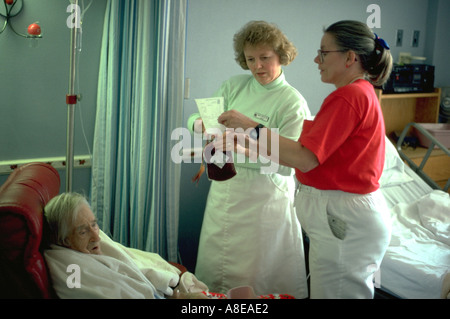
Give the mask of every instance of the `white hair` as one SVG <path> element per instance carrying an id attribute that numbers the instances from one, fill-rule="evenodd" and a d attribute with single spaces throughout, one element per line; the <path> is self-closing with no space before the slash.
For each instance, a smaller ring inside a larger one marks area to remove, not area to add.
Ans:
<path id="1" fill-rule="evenodd" d="M 72 193 L 63 193 L 51 199 L 45 207 L 45 215 L 52 234 L 51 239 L 52 243 L 59 245 L 66 246 L 70 245 L 67 241 L 71 228 L 78 216 L 81 206 L 84 205 L 90 206 L 88 202 L 84 196 L 80 194 L 71 192 Z"/>

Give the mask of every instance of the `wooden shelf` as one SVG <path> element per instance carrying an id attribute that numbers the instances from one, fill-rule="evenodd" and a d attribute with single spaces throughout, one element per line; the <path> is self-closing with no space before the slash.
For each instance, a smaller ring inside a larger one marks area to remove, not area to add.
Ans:
<path id="1" fill-rule="evenodd" d="M 377 93 L 377 95 L 382 96 L 383 99 L 395 99 L 416 98 L 431 98 L 440 97 L 440 88 L 436 88 L 434 92 L 428 93 L 408 93 L 388 94 L 383 94 L 381 89 L 376 89 Z"/>
<path id="2" fill-rule="evenodd" d="M 393 132 L 401 132 L 406 125 L 411 122 L 422 123 L 438 123 L 441 89 L 437 87 L 433 93 L 412 93 L 390 94 L 383 94 L 382 89 L 376 89 L 376 93 L 379 99 L 385 122 L 386 132 L 388 136 Z"/>
<path id="3" fill-rule="evenodd" d="M 441 89 L 437 88 L 431 93 L 415 93 L 383 94 L 382 89 L 376 89 L 376 93 L 378 97 L 385 121 L 386 134 L 389 138 L 393 132 L 401 133 L 408 123 L 412 122 L 421 123 L 438 123 L 441 93 Z M 432 153 L 423 170 L 429 177 L 442 187 L 444 186 L 450 176 L 450 157 L 445 154 L 442 150 L 436 149 Z M 403 153 L 411 159 L 416 165 L 420 165 L 428 149 L 421 147 L 404 149 Z"/>
<path id="4" fill-rule="evenodd" d="M 447 181 L 450 176 L 450 157 L 441 150 L 436 148 L 431 154 L 423 169 L 426 174 L 441 187 L 443 188 Z M 428 149 L 422 147 L 418 147 L 415 149 L 409 148 L 403 150 L 403 153 L 411 159 L 416 165 L 420 165 Z M 450 188 L 448 192 L 450 193 Z"/>
<path id="5" fill-rule="evenodd" d="M 412 159 L 422 159 L 425 155 L 428 149 L 429 148 L 420 147 L 420 146 L 416 148 L 409 147 L 405 149 L 402 149 L 403 153 Z M 433 149 L 431 156 L 447 156 L 445 152 L 440 149 L 435 149 L 434 151 Z"/>

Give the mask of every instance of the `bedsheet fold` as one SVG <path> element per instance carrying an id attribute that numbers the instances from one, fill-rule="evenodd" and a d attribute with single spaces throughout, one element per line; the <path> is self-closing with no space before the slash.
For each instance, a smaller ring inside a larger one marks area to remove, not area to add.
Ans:
<path id="1" fill-rule="evenodd" d="M 450 226 L 450 202 L 449 195 L 443 191 L 434 190 L 412 202 L 396 204 L 391 210 L 392 235 L 390 244 L 381 265 L 381 283 L 384 288 L 403 298 L 421 299 L 434 298 L 447 298 L 450 292 L 450 242 L 449 238 Z"/>

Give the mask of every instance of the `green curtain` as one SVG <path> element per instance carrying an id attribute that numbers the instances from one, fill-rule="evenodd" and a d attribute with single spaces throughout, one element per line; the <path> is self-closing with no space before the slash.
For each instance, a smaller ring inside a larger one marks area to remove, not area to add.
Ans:
<path id="1" fill-rule="evenodd" d="M 171 160 L 171 131 L 182 126 L 185 50 L 185 39 L 187 0 L 109 0 L 106 9 L 101 54 L 94 139 L 91 189 L 91 205 L 98 218 L 101 228 L 115 240 L 127 246 L 158 253 L 169 261 L 177 261 L 178 251 L 178 224 L 180 177 L 180 166 Z"/>

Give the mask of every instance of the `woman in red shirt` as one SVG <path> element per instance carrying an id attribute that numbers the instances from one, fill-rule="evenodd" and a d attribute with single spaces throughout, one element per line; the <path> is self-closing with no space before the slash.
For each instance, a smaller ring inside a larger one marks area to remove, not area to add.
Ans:
<path id="1" fill-rule="evenodd" d="M 285 139 L 266 129 L 237 112 L 229 111 L 219 116 L 219 122 L 230 128 L 242 128 L 257 127 L 258 134 L 250 134 L 260 139 L 249 138 L 237 138 L 236 151 L 243 152 L 250 157 L 255 156 L 251 151 L 257 149 L 253 144 L 258 143 L 259 154 L 296 169 L 296 176 L 300 184 L 296 199 L 297 215 L 310 240 L 309 263 L 311 282 L 310 298 L 374 298 L 373 277 L 381 262 L 390 240 L 390 228 L 387 207 L 383 196 L 379 190 L 379 180 L 384 166 L 385 134 L 383 115 L 373 85 L 379 86 L 387 80 L 392 68 L 392 58 L 387 43 L 371 31 L 366 24 L 356 21 L 339 21 L 325 30 L 317 56 L 314 60 L 318 65 L 322 82 L 335 84 L 336 90 L 327 97 L 313 121 L 305 121 L 302 134 L 298 142 Z M 223 141 L 230 142 L 230 136 L 237 137 L 236 133 L 228 134 Z M 223 147 L 222 141 L 217 141 L 216 148 Z M 270 154 L 273 149 L 278 149 L 278 154 Z M 274 148 L 274 142 L 280 146 Z"/>

